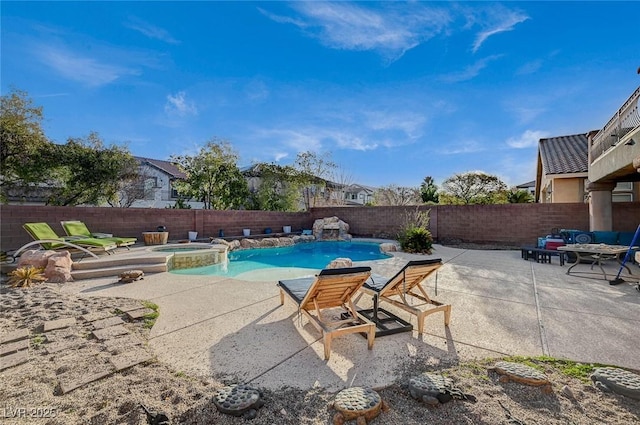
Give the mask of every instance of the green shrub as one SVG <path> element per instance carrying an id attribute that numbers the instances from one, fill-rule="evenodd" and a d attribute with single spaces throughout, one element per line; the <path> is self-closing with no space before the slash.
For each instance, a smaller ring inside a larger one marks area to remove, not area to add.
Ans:
<path id="1" fill-rule="evenodd" d="M 410 226 L 401 231 L 398 238 L 403 251 L 413 253 L 418 253 L 431 254 L 432 251 L 433 239 L 431 232 L 424 228 Z"/>

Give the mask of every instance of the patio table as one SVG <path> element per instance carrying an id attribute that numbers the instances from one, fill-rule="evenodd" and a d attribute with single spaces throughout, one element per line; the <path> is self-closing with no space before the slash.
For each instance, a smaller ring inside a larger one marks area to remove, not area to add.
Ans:
<path id="1" fill-rule="evenodd" d="M 572 252 L 576 255 L 576 260 L 568 269 L 566 274 L 570 274 L 571 270 L 583 260 L 591 260 L 591 267 L 596 264 L 600 267 L 604 279 L 607 279 L 606 273 L 602 265 L 602 260 L 614 259 L 630 273 L 631 275 L 632 273 L 628 266 L 624 265 L 621 260 L 621 255 L 626 253 L 629 249 L 629 246 L 600 244 L 570 244 L 563 246 L 559 246 L 557 249 L 561 251 Z"/>

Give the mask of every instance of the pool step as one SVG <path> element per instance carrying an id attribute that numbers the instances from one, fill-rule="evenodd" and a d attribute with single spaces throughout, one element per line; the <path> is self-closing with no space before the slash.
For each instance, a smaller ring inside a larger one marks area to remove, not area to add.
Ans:
<path id="1" fill-rule="evenodd" d="M 142 270 L 145 274 L 152 273 L 168 272 L 168 266 L 166 262 L 162 263 L 148 263 L 123 265 L 90 269 L 76 269 L 72 270 L 71 274 L 74 280 L 79 280 L 106 277 L 114 277 L 114 279 L 118 278 L 119 274 L 131 270 Z"/>
<path id="2" fill-rule="evenodd" d="M 172 254 L 166 255 L 159 254 L 159 255 L 146 256 L 146 252 L 141 255 L 135 252 L 122 252 L 114 255 L 106 256 L 101 256 L 97 259 L 91 258 L 87 258 L 73 262 L 71 274 L 74 280 L 78 280 L 105 277 L 112 277 L 117 278 L 119 274 L 131 270 L 142 270 L 145 274 L 166 272 L 169 270 L 168 261 Z"/>
<path id="3" fill-rule="evenodd" d="M 80 261 L 75 261 L 72 266 L 73 270 L 88 270 L 92 269 L 125 266 L 130 266 L 127 268 L 131 269 L 130 265 L 151 264 L 156 264 L 167 263 L 168 259 L 171 255 L 161 255 L 148 257 L 142 256 L 134 256 L 128 257 L 123 255 L 121 256 L 116 254 L 111 256 L 102 256 L 98 259 L 86 258 Z"/>

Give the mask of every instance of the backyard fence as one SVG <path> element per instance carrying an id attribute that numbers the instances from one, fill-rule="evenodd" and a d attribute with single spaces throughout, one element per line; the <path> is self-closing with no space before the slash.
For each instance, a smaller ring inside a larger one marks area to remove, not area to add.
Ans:
<path id="1" fill-rule="evenodd" d="M 48 222 L 59 235 L 65 235 L 59 221 L 66 220 L 83 220 L 92 232 L 110 233 L 120 236 L 133 236 L 143 241 L 142 232 L 154 231 L 160 226 L 165 226 L 171 240 L 187 239 L 190 232 L 198 232 L 198 238 L 217 237 L 221 229 L 225 236 L 241 236 L 244 229 L 250 229 L 251 234 L 263 234 L 268 229 L 275 233 L 282 232 L 283 226 L 291 226 L 292 230 L 311 229 L 315 219 L 336 216 L 350 225 L 350 233 L 356 236 L 394 237 L 408 214 L 415 211 L 417 207 L 333 207 L 313 208 L 310 212 L 228 211 L 183 209 L 151 209 L 129 208 L 29 206 L 19 205 L 0 205 L 0 249 L 7 250 L 18 248 L 31 240 L 21 226 L 26 222 Z M 419 207 L 419 211 L 430 211 L 430 229 L 436 240 L 443 241 L 457 240 L 465 242 L 490 243 L 513 246 L 536 243 L 537 237 L 549 234 L 553 228 L 589 230 L 589 204 L 574 203 L 570 204 L 520 204 L 456 206 L 444 205 Z M 640 202 L 613 203 L 613 231 L 633 232 L 640 222 Z"/>

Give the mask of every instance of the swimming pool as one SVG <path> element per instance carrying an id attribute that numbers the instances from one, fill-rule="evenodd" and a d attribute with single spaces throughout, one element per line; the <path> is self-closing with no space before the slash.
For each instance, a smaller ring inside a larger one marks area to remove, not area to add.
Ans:
<path id="1" fill-rule="evenodd" d="M 304 274 L 312 274 L 324 268 L 333 260 L 337 258 L 349 258 L 353 261 L 362 261 L 386 259 L 392 257 L 381 252 L 379 243 L 363 242 L 347 242 L 328 241 L 320 242 L 301 243 L 286 247 L 253 249 L 233 251 L 228 254 L 229 261 L 226 263 L 188 269 L 176 270 L 170 272 L 183 275 L 211 275 L 241 278 L 251 280 L 257 280 L 294 277 Z"/>

